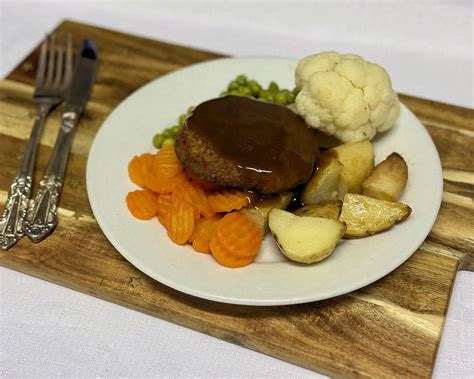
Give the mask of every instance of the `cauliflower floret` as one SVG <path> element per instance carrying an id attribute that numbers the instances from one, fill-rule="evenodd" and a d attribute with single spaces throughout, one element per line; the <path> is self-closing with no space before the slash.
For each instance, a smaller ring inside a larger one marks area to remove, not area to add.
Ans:
<path id="1" fill-rule="evenodd" d="M 378 131 L 386 131 L 393 126 L 400 112 L 400 106 L 397 94 L 393 91 L 390 77 L 384 69 L 376 64 L 365 61 L 362 57 L 354 54 L 342 55 L 336 52 L 323 52 L 318 54 L 303 58 L 298 64 L 295 75 L 296 87 L 300 90 L 295 101 L 296 110 L 305 120 L 308 125 L 325 133 L 335 137 L 346 143 L 372 139 Z"/>

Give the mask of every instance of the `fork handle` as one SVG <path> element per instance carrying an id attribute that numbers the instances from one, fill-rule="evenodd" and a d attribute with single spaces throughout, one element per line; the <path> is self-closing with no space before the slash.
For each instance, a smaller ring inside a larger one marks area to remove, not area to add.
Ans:
<path id="1" fill-rule="evenodd" d="M 24 234 L 24 227 L 23 223 L 27 213 L 28 203 L 31 194 L 32 180 L 37 147 L 46 118 L 52 108 L 52 104 L 46 104 L 42 103 L 37 105 L 37 113 L 26 149 L 11 185 L 7 198 L 4 211 L 0 219 L 0 245 L 2 249 L 6 250 L 13 246 Z"/>
<path id="2" fill-rule="evenodd" d="M 30 205 L 25 223 L 25 234 L 34 242 L 40 242 L 55 230 L 58 220 L 57 209 L 63 185 L 64 175 L 76 128 L 79 116 L 78 112 L 66 109 L 61 120 L 61 124 L 49 163 L 44 175 L 40 182 L 38 193 L 32 201 Z"/>

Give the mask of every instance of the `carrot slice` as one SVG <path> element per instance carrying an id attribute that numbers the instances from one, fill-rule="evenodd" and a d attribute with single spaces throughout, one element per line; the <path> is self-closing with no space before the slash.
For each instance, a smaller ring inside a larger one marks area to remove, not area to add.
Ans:
<path id="1" fill-rule="evenodd" d="M 233 268 L 238 268 L 243 267 L 253 262 L 254 257 L 240 257 L 235 255 L 230 251 L 226 247 L 218 238 L 215 231 L 211 238 L 210 243 L 210 249 L 213 256 L 218 263 L 226 267 Z"/>
<path id="2" fill-rule="evenodd" d="M 185 173 L 180 173 L 172 177 L 164 177 L 157 175 L 153 171 L 145 176 L 145 186 L 154 192 L 162 194 L 165 194 L 173 192 L 174 188 L 179 185 L 187 181 L 187 177 Z"/>
<path id="3" fill-rule="evenodd" d="M 190 203 L 196 208 L 200 215 L 204 216 L 206 218 L 210 218 L 214 216 L 216 212 L 213 211 L 208 203 L 206 194 L 200 186 L 193 182 L 188 182 L 184 187 L 187 198 Z"/>
<path id="4" fill-rule="evenodd" d="M 222 190 L 222 191 L 211 193 L 208 197 L 208 202 L 211 209 L 216 212 L 229 212 L 233 210 L 239 210 L 249 204 L 248 198 L 246 194 L 240 191 L 234 190 Z"/>
<path id="5" fill-rule="evenodd" d="M 192 234 L 194 229 L 194 208 L 190 203 L 186 201 L 178 200 L 173 196 L 172 201 L 171 213 L 168 230 L 168 235 L 175 243 L 180 244 L 184 244 L 188 241 Z"/>
<path id="6" fill-rule="evenodd" d="M 260 249 L 262 241 L 262 235 L 260 230 L 255 223 L 243 214 L 234 212 L 226 215 L 219 221 L 211 238 L 210 243 L 211 252 L 215 259 L 221 264 L 228 267 L 241 267 L 250 263 L 254 260 Z"/>
<path id="7" fill-rule="evenodd" d="M 210 253 L 210 246 L 209 246 L 211 238 L 220 219 L 219 215 L 209 219 L 205 219 L 198 223 L 195 227 L 192 235 L 189 240 L 196 251 L 204 253 Z"/>
<path id="8" fill-rule="evenodd" d="M 145 187 L 145 176 L 152 170 L 155 157 L 154 155 L 147 153 L 139 156 L 134 156 L 129 163 L 128 167 L 128 171 L 130 179 L 136 184 L 142 187 Z"/>
<path id="9" fill-rule="evenodd" d="M 132 215 L 139 219 L 144 220 L 152 219 L 151 218 L 156 215 L 158 208 L 156 196 L 154 193 L 146 189 L 144 190 L 136 190 L 127 194 L 126 199 L 127 206 L 130 211 Z"/>
<path id="10" fill-rule="evenodd" d="M 163 226 L 167 229 L 168 229 L 170 221 L 171 214 L 172 200 L 172 195 L 170 194 L 159 194 L 157 200 L 157 215 L 158 219 Z"/>
<path id="11" fill-rule="evenodd" d="M 183 171 L 183 167 L 177 156 L 175 151 L 174 146 L 169 146 L 163 148 L 158 151 L 154 159 L 154 164 L 153 168 L 156 175 L 167 178 L 172 177 Z"/>

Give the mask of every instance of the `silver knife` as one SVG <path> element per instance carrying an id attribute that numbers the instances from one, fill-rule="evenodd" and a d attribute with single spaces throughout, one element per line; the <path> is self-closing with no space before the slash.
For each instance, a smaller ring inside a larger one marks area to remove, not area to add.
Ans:
<path id="1" fill-rule="evenodd" d="M 84 39 L 76 63 L 73 78 L 65 98 L 65 105 L 57 138 L 51 157 L 35 198 L 30 202 L 25 223 L 25 234 L 34 242 L 38 242 L 50 235 L 57 225 L 58 221 L 57 209 L 64 180 L 64 175 L 77 124 L 88 100 L 94 83 L 98 64 L 98 51 L 92 40 Z"/>

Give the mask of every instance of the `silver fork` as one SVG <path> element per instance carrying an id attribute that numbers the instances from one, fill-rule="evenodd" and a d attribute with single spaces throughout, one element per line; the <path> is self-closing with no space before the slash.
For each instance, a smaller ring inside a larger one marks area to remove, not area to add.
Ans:
<path id="1" fill-rule="evenodd" d="M 52 109 L 62 102 L 67 88 L 72 78 L 73 69 L 72 36 L 68 33 L 64 42 L 64 35 L 60 35 L 60 40 L 57 44 L 55 33 L 46 38 L 41 47 L 35 85 L 35 90 L 33 98 L 37 106 L 37 113 L 26 149 L 11 185 L 5 205 L 5 209 L 0 220 L 0 246 L 6 250 L 15 244 L 24 234 L 24 221 L 27 213 L 28 203 L 31 194 L 33 173 L 37 147 L 46 118 Z"/>

